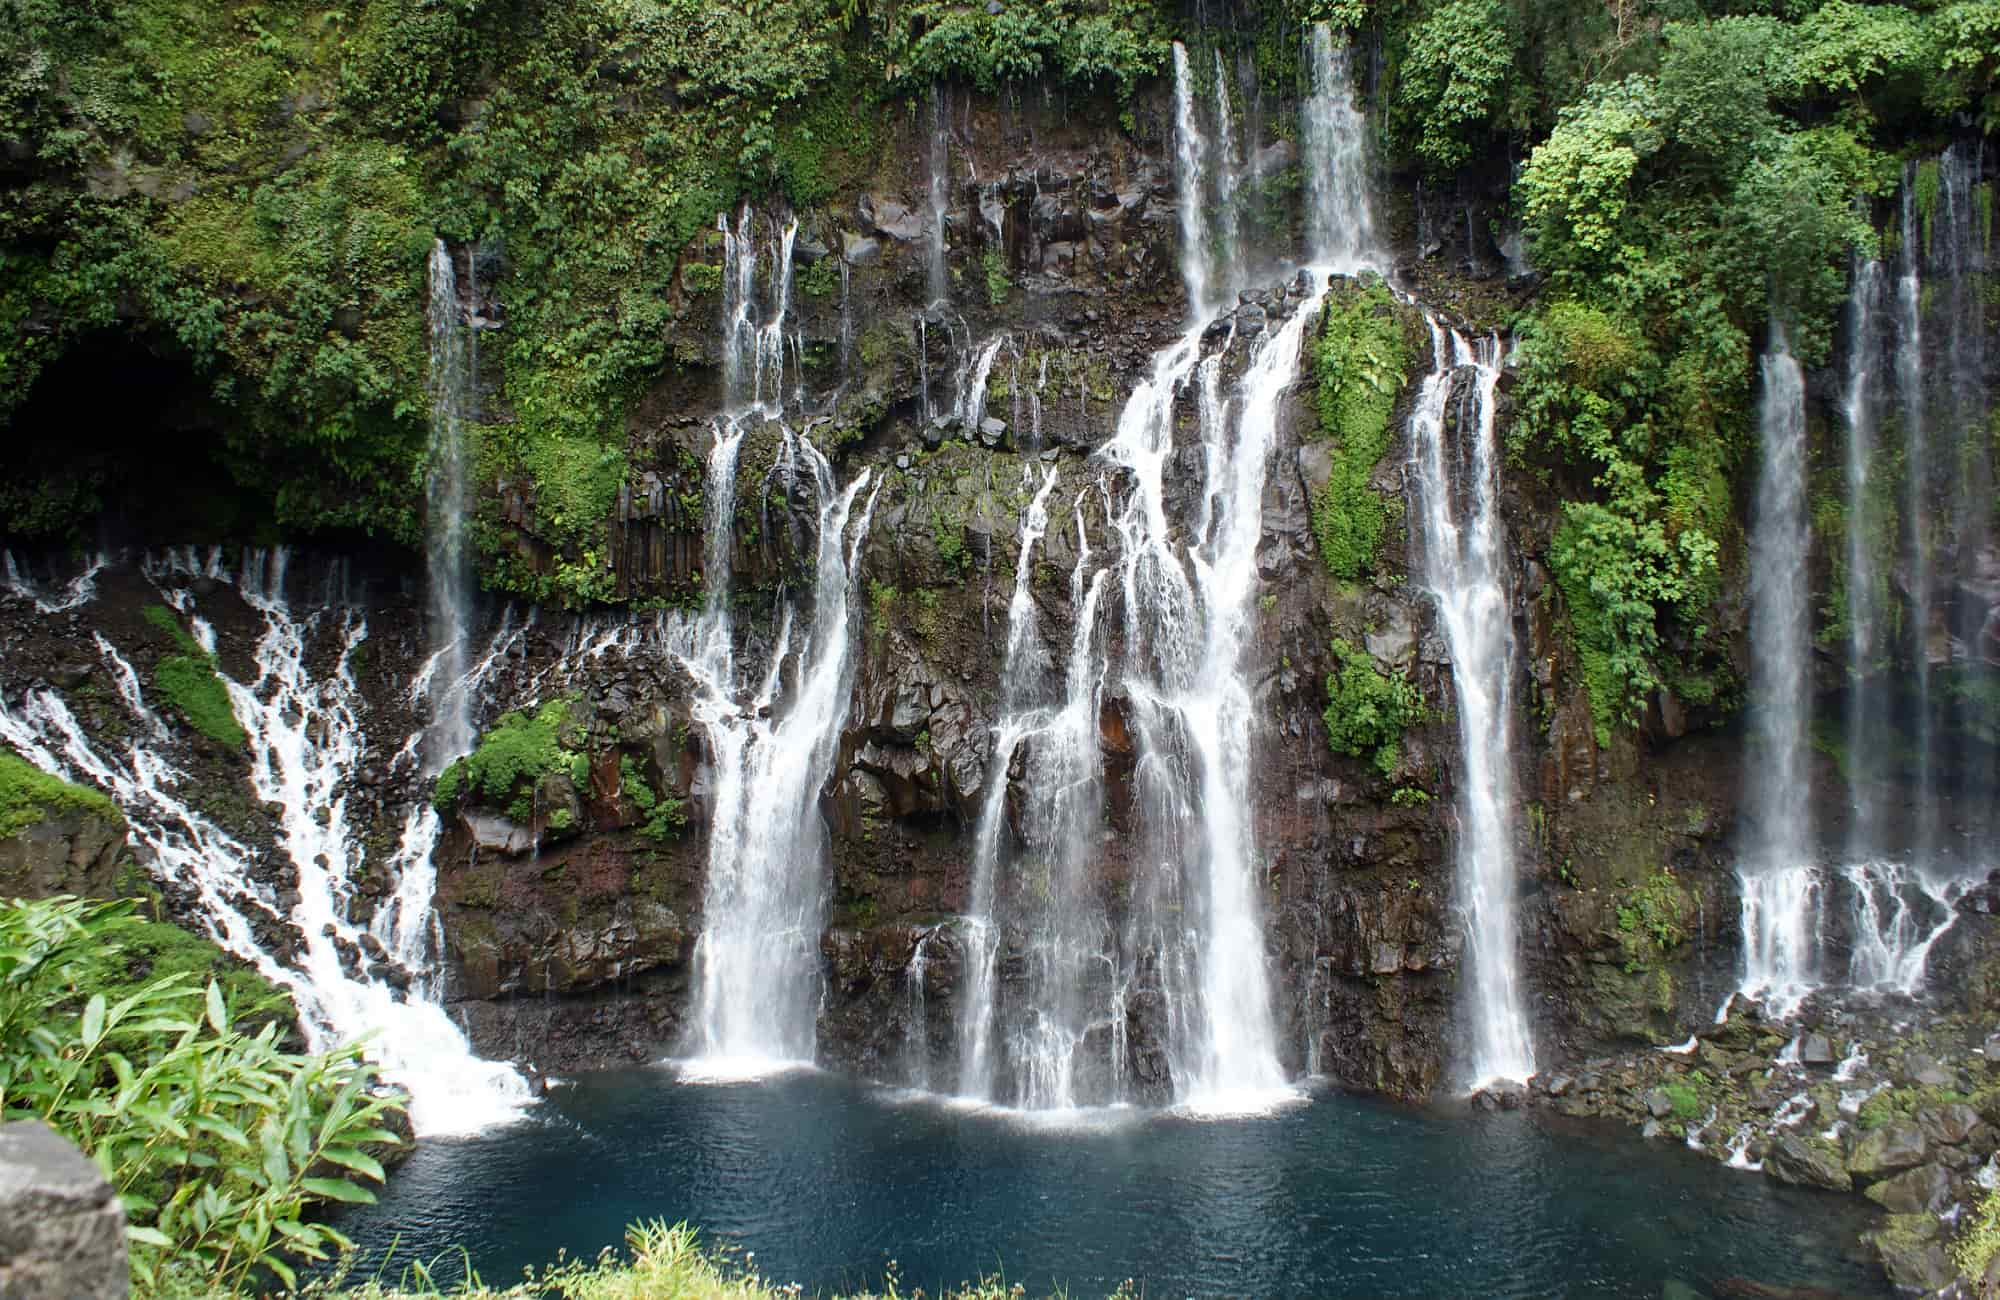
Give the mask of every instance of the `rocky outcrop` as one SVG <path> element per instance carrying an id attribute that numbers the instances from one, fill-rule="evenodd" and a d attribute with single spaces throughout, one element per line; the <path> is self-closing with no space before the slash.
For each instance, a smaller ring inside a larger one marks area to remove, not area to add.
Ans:
<path id="1" fill-rule="evenodd" d="M 12 836 L 0 838 L 0 896 L 38 898 L 64 894 L 102 898 L 116 897 L 132 864 L 126 848 L 126 826 L 121 818 L 85 811 L 61 811 L 50 814 Z"/>

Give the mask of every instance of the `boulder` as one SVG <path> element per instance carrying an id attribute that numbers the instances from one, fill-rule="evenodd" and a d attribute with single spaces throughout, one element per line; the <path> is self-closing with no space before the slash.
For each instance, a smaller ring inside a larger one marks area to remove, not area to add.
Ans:
<path id="1" fill-rule="evenodd" d="M 1781 1132 L 1775 1136 L 1771 1149 L 1764 1161 L 1764 1170 L 1770 1176 L 1785 1183 L 1846 1191 L 1852 1188 L 1852 1177 L 1833 1153 L 1810 1143 L 1795 1133 Z"/>
<path id="2" fill-rule="evenodd" d="M 1927 1109 L 1917 1115 L 1917 1124 L 1928 1140 L 1945 1146 L 1956 1146 L 1967 1142 L 1980 1122 L 1978 1113 L 1971 1107 L 1960 1102 Z"/>
<path id="3" fill-rule="evenodd" d="M 465 828 L 479 847 L 512 856 L 524 855 L 535 845 L 533 830 L 496 814 L 467 811 L 460 815 Z"/>
<path id="4" fill-rule="evenodd" d="M 0 1295 L 12 1300 L 123 1300 L 128 1290 L 124 1212 L 112 1186 L 76 1147 L 37 1120 L 0 1125 Z"/>
<path id="5" fill-rule="evenodd" d="M 1806 1033 L 1799 1039 L 1799 1061 L 1807 1066 L 1822 1066 L 1834 1064 L 1835 1059 L 1832 1044 L 1825 1035 L 1817 1033 Z"/>
<path id="6" fill-rule="evenodd" d="M 1920 1214 L 1940 1212 L 1952 1199 L 1951 1181 L 1945 1170 L 1936 1164 L 1925 1164 L 1874 1184 L 1866 1189 L 1864 1195 L 1894 1214 Z"/>
<path id="7" fill-rule="evenodd" d="M 1646 1095 L 1643 1101 L 1648 1113 L 1655 1119 L 1664 1119 L 1674 1111 L 1674 1101 L 1662 1090 L 1656 1089 Z"/>
<path id="8" fill-rule="evenodd" d="M 1848 1170 L 1858 1182 L 1871 1182 L 1923 1163 L 1928 1153 L 1928 1146 L 1924 1134 L 1916 1125 L 1908 1123 L 1892 1123 L 1864 1135 L 1856 1144 L 1848 1160 Z"/>

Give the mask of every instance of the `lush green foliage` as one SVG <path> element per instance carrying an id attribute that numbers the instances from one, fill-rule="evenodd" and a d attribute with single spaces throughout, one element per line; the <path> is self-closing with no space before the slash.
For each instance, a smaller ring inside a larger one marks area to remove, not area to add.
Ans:
<path id="1" fill-rule="evenodd" d="M 55 815 L 78 813 L 103 818 L 122 825 L 123 818 L 111 800 L 98 790 L 72 783 L 51 775 L 7 750 L 0 748 L 0 837 L 12 836 Z"/>
<path id="2" fill-rule="evenodd" d="M 1330 298 L 1312 353 L 1320 434 L 1329 440 L 1330 477 L 1313 503 L 1313 528 L 1327 567 L 1337 578 L 1354 579 L 1372 570 L 1392 505 L 1369 484 L 1375 467 L 1389 447 L 1393 409 L 1410 371 L 1409 346 L 1395 302 L 1380 280 Z"/>
<path id="3" fill-rule="evenodd" d="M 1401 759 L 1401 740 L 1405 729 L 1422 721 L 1425 706 L 1421 692 L 1405 676 L 1384 674 L 1367 651 L 1339 638 L 1331 643 L 1338 667 L 1327 679 L 1328 704 L 1324 712 L 1330 746 L 1336 753 L 1369 758 L 1376 771 L 1386 777 L 1394 773 Z"/>
<path id="4" fill-rule="evenodd" d="M 620 761 L 621 795 L 643 814 L 638 833 L 657 844 L 662 844 L 677 837 L 686 828 L 687 818 L 683 801 L 672 795 L 660 795 L 653 790 L 630 755 L 622 755 Z"/>
<path id="5" fill-rule="evenodd" d="M 432 797 L 439 810 L 450 810 L 467 796 L 504 810 L 516 822 L 525 822 L 533 816 L 536 785 L 547 775 L 564 775 L 581 785 L 587 780 L 587 772 L 581 770 L 583 756 L 563 743 L 572 700 L 566 697 L 548 702 L 535 711 L 504 714 L 482 738 L 474 752 L 452 763 L 438 777 Z"/>
<path id="6" fill-rule="evenodd" d="M 157 1290 L 238 1293 L 267 1271 L 290 1284 L 295 1260 L 324 1260 L 347 1243 L 338 1231 L 309 1217 L 315 1204 L 373 1199 L 358 1179 L 380 1182 L 383 1168 L 364 1148 L 401 1142 L 381 1125 L 400 1103 L 368 1092 L 369 1075 L 355 1049 L 304 1057 L 283 1049 L 276 1019 L 251 1036 L 240 1031 L 220 983 L 197 986 L 180 971 L 108 993 L 90 982 L 106 961 L 120 955 L 134 925 L 127 905 L 54 900 L 0 902 L 0 1114 L 39 1117 L 83 1147 L 117 1189 L 127 1209 L 134 1280 L 141 1295 Z"/>
<path id="7" fill-rule="evenodd" d="M 1104 84 L 1129 97 L 1138 78 L 1162 67 L 1167 54 L 1167 32 L 1158 7 L 1135 0 L 1106 0 L 1097 6 L 1062 0 L 1011 4 L 995 11 L 984 5 L 966 5 L 947 0 L 913 0 L 888 11 L 886 71 L 893 84 L 916 91 L 938 81 L 961 81 L 990 92 L 1007 83 L 1047 80 L 1072 83 L 1085 88 Z"/>

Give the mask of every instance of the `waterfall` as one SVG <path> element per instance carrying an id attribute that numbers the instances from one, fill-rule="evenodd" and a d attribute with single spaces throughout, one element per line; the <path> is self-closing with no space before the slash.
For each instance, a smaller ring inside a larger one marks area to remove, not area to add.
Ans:
<path id="1" fill-rule="evenodd" d="M 48 593 L 35 582 L 11 550 L 0 550 L 0 585 L 17 595 L 33 602 L 40 613 L 47 615 L 67 612 L 87 604 L 96 597 L 96 578 L 110 562 L 110 556 L 102 551 L 93 553 L 81 573 L 65 582 L 60 592 Z"/>
<path id="2" fill-rule="evenodd" d="M 751 208 L 746 204 L 741 210 L 735 231 L 730 230 L 725 216 L 718 216 L 717 227 L 724 239 L 724 338 L 723 377 L 725 410 L 775 413 L 783 404 L 785 329 L 793 283 L 793 257 L 797 232 L 797 219 L 789 219 L 780 236 L 767 292 L 768 302 L 760 324 L 756 290 L 757 253 Z"/>
<path id="3" fill-rule="evenodd" d="M 1988 407 L 1987 294 L 1992 192 L 1983 182 L 1983 144 L 1960 142 L 1937 159 L 1936 197 L 1924 226 L 1924 247 L 1932 266 L 1933 311 L 1938 323 L 1933 399 L 1938 414 L 1934 469 L 1947 485 L 1934 516 L 1944 524 L 1934 555 L 1943 623 L 1944 650 L 1951 664 L 1943 703 L 1952 725 L 1947 749 L 1939 754 L 1962 807 L 1977 810 L 1970 835 L 1975 845 L 1990 836 L 2000 747 L 1992 736 L 1992 705 L 1979 706 L 1978 695 L 1996 699 L 1994 673 L 2000 669 L 2000 548 L 1995 547 L 1995 455 Z M 1958 864 L 1965 849 L 1955 844 L 1918 865 L 1928 867 L 1945 858 Z"/>
<path id="4" fill-rule="evenodd" d="M 821 976 L 819 946 L 825 903 L 826 832 L 817 798 L 831 768 L 851 689 L 854 611 L 851 587 L 873 507 L 873 497 L 855 514 L 856 499 L 871 479 L 865 470 L 842 490 L 825 456 L 786 429 L 786 453 L 801 465 L 819 509 L 813 602 L 804 631 L 797 633 L 791 608 L 786 606 L 770 665 L 757 694 L 747 705 L 738 703 L 725 592 L 683 635 L 675 652 L 696 683 L 693 716 L 711 741 L 715 772 L 703 930 L 695 951 L 697 1070 L 710 1076 L 741 1076 L 812 1060 Z M 791 693 L 781 708 L 778 697 L 786 685 Z"/>
<path id="5" fill-rule="evenodd" d="M 464 427 L 472 381 L 469 341 L 451 255 L 441 238 L 434 243 L 428 266 L 429 385 L 431 404 L 430 470 L 427 499 L 427 554 L 431 639 L 435 654 L 425 671 L 444 684 L 432 696 L 433 724 L 426 742 L 427 770 L 434 773 L 472 748 L 475 738 L 472 702 L 465 687 L 466 647 L 470 634 L 472 597 L 467 535 L 468 502 Z"/>
<path id="6" fill-rule="evenodd" d="M 1236 122 L 1229 91 L 1229 80 L 1219 46 L 1213 52 L 1212 65 L 1214 105 L 1213 169 L 1215 194 L 1214 207 L 1219 244 L 1218 267 L 1226 284 L 1240 283 L 1243 274 L 1242 221 L 1239 194 L 1242 184 L 1241 164 L 1238 155 Z"/>
<path id="7" fill-rule="evenodd" d="M 1751 743 L 1747 798 L 1750 828 L 1738 871 L 1745 956 L 1741 993 L 1764 1001 L 1773 1015 L 1788 1016 L 1818 982 L 1822 882 L 1813 868 L 1807 764 L 1811 665 L 1809 635 L 1804 379 L 1776 322 L 1762 364 L 1763 390 L 1759 415 L 1761 466 L 1750 547 L 1752 668 Z"/>
<path id="8" fill-rule="evenodd" d="M 1003 661 L 999 718 L 987 779 L 988 783 L 975 833 L 972 906 L 965 923 L 967 993 L 961 1019 L 961 1094 L 990 1100 L 993 1094 L 991 1037 L 999 945 L 996 899 L 1009 767 L 1037 703 L 1041 685 L 1036 652 L 1036 608 L 1030 586 L 1034 548 L 1048 527 L 1047 501 L 1058 480 L 1054 468 L 1047 470 L 1022 519 L 1014 587 L 1009 607 L 1007 643 Z"/>
<path id="9" fill-rule="evenodd" d="M 1514 792 L 1511 737 L 1514 642 L 1505 567 L 1494 422 L 1499 355 L 1498 339 L 1475 346 L 1427 312 L 1434 361 L 1410 417 L 1412 483 L 1421 538 L 1424 582 L 1435 603 L 1452 662 L 1462 771 L 1454 847 L 1459 895 L 1468 930 L 1468 976 L 1471 987 L 1472 1037 L 1469 1078 L 1474 1091 L 1500 1080 L 1522 1081 L 1534 1073 L 1531 1035 L 1522 1001 L 1515 934 Z M 1446 447 L 1455 393 L 1457 449 Z"/>
<path id="10" fill-rule="evenodd" d="M 1904 430 L 1904 506 L 1912 685 L 1915 698 L 1914 731 L 1916 831 L 1911 848 L 1918 861 L 1929 861 L 1935 853 L 1938 821 L 1933 765 L 1931 690 L 1933 561 L 1931 541 L 1931 466 L 1924 385 L 1922 278 L 1922 234 L 1917 211 L 1914 163 L 1903 187 L 1901 206 L 1902 266 L 1898 281 L 1896 368 Z"/>
<path id="11" fill-rule="evenodd" d="M 695 1024 L 689 1041 L 700 1075 L 744 1076 L 813 1059 L 821 977 L 819 943 L 825 908 L 826 831 L 817 806 L 848 707 L 853 667 L 853 585 L 875 498 L 856 504 L 872 477 L 865 471 L 842 489 L 826 456 L 784 422 L 784 354 L 797 222 L 788 222 L 780 236 L 759 322 L 752 215 L 746 206 L 732 235 L 724 221 L 726 300 L 724 415 L 715 424 L 705 483 L 704 604 L 697 616 L 677 619 L 669 633 L 673 655 L 694 681 L 693 717 L 709 741 L 712 767 L 704 928 L 695 950 Z M 810 608 L 800 615 L 784 601 L 769 662 L 747 700 L 736 653 L 730 584 L 739 454 L 750 429 L 768 421 L 779 431 L 779 474 L 788 498 L 816 503 L 817 541 Z"/>
<path id="12" fill-rule="evenodd" d="M 926 231 L 926 279 L 929 305 L 934 308 L 949 304 L 950 294 L 947 267 L 947 219 L 950 177 L 946 114 L 942 87 L 933 86 L 930 97 L 931 121 L 925 160 L 930 219 Z"/>
<path id="13" fill-rule="evenodd" d="M 999 352 L 1008 341 L 1008 335 L 1001 333 L 989 340 L 976 352 L 969 350 L 964 353 L 955 381 L 955 397 L 953 415 L 967 441 L 977 440 L 985 411 L 986 396 L 993 366 Z"/>
<path id="14" fill-rule="evenodd" d="M 289 891 L 273 885 L 262 853 L 238 840 L 196 809 L 193 777 L 174 762 L 165 726 L 143 697 L 137 673 L 114 645 L 100 635 L 97 646 L 134 723 L 120 751 L 93 743 L 54 689 L 31 688 L 15 710 L 0 702 L 0 737 L 37 765 L 67 779 L 89 781 L 109 793 L 127 817 L 130 835 L 170 894 L 191 894 L 195 915 L 215 941 L 294 994 L 308 1042 L 316 1051 L 371 1034 L 368 1050 L 388 1079 L 409 1090 L 413 1125 L 425 1135 L 473 1132 L 513 1117 L 530 1100 L 527 1085 L 509 1066 L 473 1057 L 464 1036 L 425 986 L 421 966 L 400 975 L 393 967 L 411 964 L 350 917 L 365 862 L 364 840 L 348 809 L 348 796 L 366 748 L 361 722 L 366 709 L 353 674 L 353 656 L 368 634 L 365 620 L 354 609 L 323 608 L 304 617 L 293 612 L 284 595 L 287 555 L 248 554 L 237 582 L 238 593 L 265 625 L 253 654 L 258 676 L 248 684 L 223 677 L 233 712 L 249 737 L 250 777 L 256 796 L 278 808 L 277 843 L 291 877 Z M 218 556 L 203 564 L 180 560 L 148 567 L 168 603 L 192 617 L 197 642 L 212 648 L 215 634 L 174 577 L 229 578 Z M 332 668 L 308 666 L 315 645 L 332 651 Z M 392 873 L 417 864 L 398 853 L 389 864 Z"/>
<path id="15" fill-rule="evenodd" d="M 1890 739 L 1876 667 L 1881 651 L 1881 594 L 1885 580 L 1877 561 L 1877 540 L 1883 529 L 1872 485 L 1877 403 L 1875 321 L 1882 293 L 1883 269 L 1878 261 L 1857 259 L 1848 316 L 1849 337 L 1842 405 L 1846 428 L 1846 516 L 1845 581 L 1848 689 L 1845 739 L 1849 763 L 1849 794 L 1853 812 L 1848 839 L 1850 860 L 1872 859 L 1883 851 L 1874 763 Z"/>
<path id="16" fill-rule="evenodd" d="M 1356 274 L 1365 269 L 1384 270 L 1376 241 L 1369 192 L 1366 152 L 1367 126 L 1364 115 L 1354 105 L 1347 46 L 1336 46 L 1326 23 L 1311 25 L 1306 37 L 1310 85 L 1300 122 L 1301 156 L 1306 192 L 1306 244 L 1309 260 L 1339 274 Z"/>
<path id="17" fill-rule="evenodd" d="M 1252 812 L 1256 652 L 1250 644 L 1264 493 L 1283 401 L 1300 376 L 1306 331 L 1317 322 L 1330 282 L 1324 269 L 1303 270 L 1277 297 L 1270 329 L 1247 347 L 1247 367 L 1232 385 L 1223 366 L 1235 330 L 1216 330 L 1235 280 L 1239 156 L 1224 64 L 1218 56 L 1206 123 L 1185 47 L 1174 46 L 1175 160 L 1182 279 L 1190 305 L 1186 328 L 1155 355 L 1099 455 L 1116 477 L 1100 488 L 1118 547 L 1109 565 L 1093 568 L 1080 496 L 1074 510 L 1078 547 L 1069 589 L 1075 629 L 1060 682 L 1051 682 L 1028 584 L 1031 553 L 1047 524 L 1047 478 L 1023 522 L 995 742 L 977 824 L 973 909 L 965 921 L 967 992 L 960 1044 L 961 1092 L 1039 1110 L 1131 1098 L 1135 1016 L 1160 1037 L 1146 1081 L 1195 1112 L 1257 1110 L 1291 1094 L 1280 1065 L 1260 902 L 1264 885 Z M 1089 877 L 1104 823 L 1103 727 L 1129 730 L 1137 827 L 1129 911 L 1116 927 Z M 1357 265 L 1374 263 L 1364 184 L 1357 178 L 1324 174 L 1312 189 L 1314 245 Z M 1329 168 L 1360 166 L 1359 118 L 1329 40 L 1305 130 L 1341 146 Z M 1192 528 L 1169 517 L 1168 464 L 1176 459 L 1176 410 L 1186 401 L 1200 433 L 1202 475 Z M 1122 613 L 1124 658 L 1110 663 L 1095 634 L 1102 602 L 1114 595 Z M 1019 935 L 1021 977 L 999 984 L 1001 949 Z M 1107 691 L 1115 690 L 1123 719 L 1107 723 Z"/>
<path id="18" fill-rule="evenodd" d="M 1217 308 L 1208 296 L 1214 268 L 1207 214 L 1208 143 L 1201 127 L 1187 52 L 1180 42 L 1173 44 L 1177 202 L 1181 244 L 1180 267 L 1192 319 L 1204 325 Z M 1155 373 L 1159 372 L 1160 358 L 1155 357 Z"/>

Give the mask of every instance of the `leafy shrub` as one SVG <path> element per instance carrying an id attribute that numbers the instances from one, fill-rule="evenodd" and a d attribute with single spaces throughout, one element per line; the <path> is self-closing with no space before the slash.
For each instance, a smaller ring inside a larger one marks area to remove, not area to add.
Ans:
<path id="1" fill-rule="evenodd" d="M 439 775 L 433 793 L 433 804 L 441 811 L 450 811 L 464 798 L 473 798 L 490 806 L 504 808 L 509 818 L 523 823 L 533 816 L 534 785 L 546 774 L 570 775 L 572 760 L 578 756 L 561 744 L 560 735 L 573 701 L 567 697 L 554 700 L 532 713 L 524 711 L 505 714 L 483 737 L 474 752 L 452 763 Z"/>
<path id="2" fill-rule="evenodd" d="M 1330 299 L 1312 352 L 1320 433 L 1330 441 L 1331 472 L 1327 483 L 1313 503 L 1313 529 L 1329 571 L 1339 578 L 1354 579 L 1372 569 L 1391 507 L 1369 484 L 1374 468 L 1389 447 L 1394 404 L 1408 376 L 1409 348 L 1392 298 L 1383 283 L 1374 281 L 1358 291 Z"/>
<path id="3" fill-rule="evenodd" d="M 1375 770 L 1385 777 L 1393 774 L 1401 758 L 1401 739 L 1405 730 L 1423 719 L 1424 703 L 1421 692 L 1404 676 L 1382 674 L 1369 653 L 1340 638 L 1331 643 L 1339 667 L 1326 679 L 1329 702 L 1323 715 L 1328 731 L 1329 743 L 1334 752 L 1357 757 L 1369 757 Z"/>
<path id="4" fill-rule="evenodd" d="M 1662 950 L 1670 950 L 1685 940 L 1687 934 L 1682 925 L 1685 897 L 1671 871 L 1660 870 L 1640 885 L 1631 889 L 1616 910 L 1616 924 L 1621 934 L 1636 939 L 1648 939 Z"/>
<path id="5" fill-rule="evenodd" d="M 657 844 L 662 844 L 677 837 L 686 828 L 687 818 L 683 801 L 675 796 L 656 794 L 628 753 L 620 758 L 621 795 L 643 814 L 637 833 Z"/>
<path id="6" fill-rule="evenodd" d="M 60 899 L 0 902 L 0 1111 L 8 1118 L 38 1117 L 79 1144 L 116 1188 L 126 1208 L 133 1275 L 138 1290 L 236 1294 L 266 1270 L 292 1286 L 295 1260 L 322 1260 L 350 1244 L 337 1229 L 308 1217 L 325 1202 L 368 1202 L 374 1197 L 356 1178 L 381 1182 L 383 1167 L 364 1147 L 402 1144 L 383 1124 L 402 1106 L 398 1097 L 370 1095 L 370 1075 L 355 1046 L 316 1056 L 292 1054 L 278 1046 L 279 1021 L 269 1021 L 253 1036 L 239 1031 L 220 983 L 197 987 L 177 971 L 113 999 L 88 985 L 89 972 L 124 945 L 134 925 L 128 905 Z"/>

